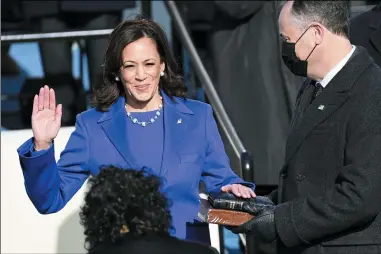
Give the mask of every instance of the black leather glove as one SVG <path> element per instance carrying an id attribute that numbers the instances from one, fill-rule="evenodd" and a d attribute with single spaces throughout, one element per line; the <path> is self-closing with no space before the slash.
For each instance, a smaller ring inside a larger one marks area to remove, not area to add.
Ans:
<path id="1" fill-rule="evenodd" d="M 254 198 L 252 198 L 243 203 L 242 207 L 239 209 L 235 209 L 237 210 L 249 213 L 255 216 L 264 208 L 268 207 L 272 207 L 275 206 L 274 204 L 268 197 L 264 196 L 258 196 Z"/>
<path id="2" fill-rule="evenodd" d="M 231 228 L 232 233 L 253 233 L 258 240 L 264 242 L 273 242 L 276 238 L 276 232 L 274 218 L 274 211 L 276 206 L 266 197 L 259 197 L 261 196 L 254 198 L 257 199 L 244 205 L 243 210 L 244 211 L 254 215 L 255 217 L 249 221 L 237 227 Z M 267 202 L 270 201 L 271 203 Z"/>

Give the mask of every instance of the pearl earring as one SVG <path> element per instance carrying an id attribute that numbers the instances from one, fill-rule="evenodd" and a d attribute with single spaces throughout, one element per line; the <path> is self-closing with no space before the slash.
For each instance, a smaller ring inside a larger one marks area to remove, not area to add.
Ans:
<path id="1" fill-rule="evenodd" d="M 119 77 L 117 75 L 115 78 L 116 81 L 120 81 Z"/>
<path id="2" fill-rule="evenodd" d="M 164 76 L 164 72 L 162 72 L 161 71 L 160 76 Z"/>

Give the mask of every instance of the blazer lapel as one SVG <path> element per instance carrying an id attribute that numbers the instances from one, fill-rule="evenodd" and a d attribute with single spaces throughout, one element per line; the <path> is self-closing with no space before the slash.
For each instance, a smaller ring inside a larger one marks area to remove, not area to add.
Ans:
<path id="1" fill-rule="evenodd" d="M 308 81 L 304 82 L 299 92 L 297 99 L 297 101 L 294 114 L 293 115 L 290 126 L 292 131 L 296 125 L 297 126 L 303 114 L 306 110 L 312 97 L 312 95 L 314 91 L 314 87 L 311 83 L 315 81 L 307 80 Z"/>
<path id="2" fill-rule="evenodd" d="M 188 126 L 187 121 L 189 120 L 188 115 L 192 115 L 194 113 L 187 108 L 185 104 L 179 98 L 175 98 L 173 102 L 164 92 L 162 92 L 164 103 L 164 142 L 163 157 L 162 166 L 160 171 L 160 175 L 164 176 L 168 173 L 169 169 L 174 167 L 176 163 L 179 163 L 179 157 L 177 152 L 182 144 L 181 142 L 183 138 Z"/>
<path id="3" fill-rule="evenodd" d="M 117 150 L 125 160 L 128 165 L 132 168 L 136 168 L 137 166 L 134 159 L 131 155 L 130 149 L 128 143 L 126 139 L 127 127 L 127 119 L 124 105 L 125 105 L 125 97 L 120 97 L 116 103 L 111 106 L 110 111 L 104 113 L 98 122 L 101 124 L 102 128 L 107 136 L 113 144 Z"/>
<path id="4" fill-rule="evenodd" d="M 299 122 L 292 131 L 287 144 L 286 153 L 286 161 L 288 161 L 311 131 L 321 122 L 327 118 L 334 113 L 347 98 L 349 93 L 345 92 L 338 92 L 330 94 L 326 93 L 325 95 L 321 94 L 308 108 L 303 116 Z"/>
<path id="5" fill-rule="evenodd" d="M 347 99 L 350 93 L 349 92 L 356 80 L 367 67 L 372 63 L 368 55 L 364 49 L 358 46 L 352 57 L 339 73 L 333 78 L 329 84 L 307 109 L 303 115 L 301 120 L 294 126 L 287 143 L 286 150 L 286 163 L 290 160 L 302 143 L 303 141 L 316 126 L 334 113 Z"/>

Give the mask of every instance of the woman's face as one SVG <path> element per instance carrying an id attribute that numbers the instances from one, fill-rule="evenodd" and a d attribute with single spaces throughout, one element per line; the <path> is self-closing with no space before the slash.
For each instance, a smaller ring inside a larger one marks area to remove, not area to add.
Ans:
<path id="1" fill-rule="evenodd" d="M 159 89 L 160 73 L 164 71 L 165 65 L 161 60 L 155 42 L 149 38 L 144 37 L 129 44 L 123 49 L 122 56 L 122 61 L 123 63 L 120 69 L 120 78 L 126 89 L 127 100 L 130 99 L 140 103 L 149 101 L 156 96 L 159 96 Z"/>

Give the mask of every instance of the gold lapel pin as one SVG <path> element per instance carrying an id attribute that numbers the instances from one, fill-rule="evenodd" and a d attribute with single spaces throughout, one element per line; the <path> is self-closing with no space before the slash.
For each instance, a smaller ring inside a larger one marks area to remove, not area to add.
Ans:
<path id="1" fill-rule="evenodd" d="M 122 227 L 120 231 L 121 234 L 124 234 L 129 232 L 129 227 L 128 229 L 127 225 L 122 225 Z"/>
<path id="2" fill-rule="evenodd" d="M 325 106 L 323 105 L 319 105 L 318 109 L 320 110 L 324 110 Z"/>

